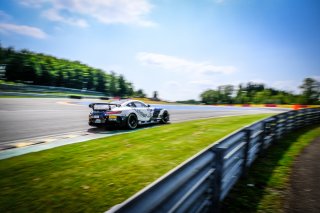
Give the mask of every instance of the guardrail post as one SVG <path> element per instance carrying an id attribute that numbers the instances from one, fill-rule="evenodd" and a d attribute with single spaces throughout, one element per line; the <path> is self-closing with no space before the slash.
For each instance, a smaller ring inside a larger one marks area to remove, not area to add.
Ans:
<path id="1" fill-rule="evenodd" d="M 247 173 L 247 165 L 249 154 L 250 145 L 252 130 L 248 128 L 246 128 L 245 130 L 244 128 L 245 136 L 245 141 L 246 145 L 245 143 L 244 154 L 244 159 L 242 167 L 242 176 L 245 177 L 246 177 Z"/>
<path id="2" fill-rule="evenodd" d="M 276 116 L 273 118 L 275 119 L 274 122 L 272 129 L 273 138 L 272 142 L 275 143 L 277 142 L 278 132 L 277 134 L 278 128 L 278 122 L 279 118 Z"/>
<path id="3" fill-rule="evenodd" d="M 278 115 L 276 116 L 278 116 L 277 125 L 276 124 L 277 128 L 277 141 L 278 141 L 282 138 L 284 133 L 285 133 L 285 122 L 284 115 L 282 114 Z"/>
<path id="4" fill-rule="evenodd" d="M 301 126 L 299 127 L 305 127 L 307 124 L 307 116 L 306 109 L 302 109 L 300 110 L 301 114 L 301 118 L 302 122 L 301 120 Z"/>
<path id="5" fill-rule="evenodd" d="M 292 115 L 291 114 L 292 120 L 291 118 L 292 122 L 292 127 L 290 131 L 291 132 L 296 129 L 296 119 L 297 121 L 296 117 L 297 119 L 296 115 L 297 117 L 297 112 L 295 111 L 291 111 Z"/>
<path id="6" fill-rule="evenodd" d="M 312 109 L 309 109 L 307 110 L 308 114 L 308 123 L 307 124 L 308 126 L 312 124 L 313 122 L 312 121 L 313 113 Z"/>
<path id="7" fill-rule="evenodd" d="M 304 123 L 303 119 L 304 115 L 303 117 L 303 112 L 300 110 L 298 110 L 297 113 L 297 119 L 298 117 L 297 122 L 298 124 L 297 129 L 301 128 L 302 126 L 303 128 Z"/>
<path id="8" fill-rule="evenodd" d="M 320 121 L 320 108 L 317 108 L 315 109 L 316 113 L 316 123 L 319 123 Z"/>
<path id="9" fill-rule="evenodd" d="M 311 118 L 310 119 L 310 124 L 315 124 L 316 116 L 316 111 L 314 109 L 310 109 Z"/>
<path id="10" fill-rule="evenodd" d="M 296 110 L 294 114 L 295 114 L 294 117 L 294 126 L 293 130 L 295 130 L 299 128 L 299 111 Z"/>
<path id="11" fill-rule="evenodd" d="M 222 178 L 223 172 L 224 156 L 225 148 L 219 148 L 217 147 L 213 149 L 213 153 L 214 152 L 216 157 L 215 160 L 215 171 L 214 185 L 213 198 L 213 206 L 211 210 L 212 213 L 219 213 L 221 208 L 220 199 L 222 187 Z"/>
<path id="12" fill-rule="evenodd" d="M 310 112 L 308 108 L 306 108 L 305 111 L 305 120 L 304 118 L 305 122 L 305 126 L 308 126 L 310 123 Z"/>
<path id="13" fill-rule="evenodd" d="M 262 121 L 262 135 L 259 137 L 261 137 L 259 141 L 260 145 L 259 151 L 258 154 L 260 154 L 264 151 L 265 141 L 265 137 L 267 136 L 267 132 L 268 122 L 264 121 Z"/>
<path id="14" fill-rule="evenodd" d="M 289 120 L 289 116 L 288 112 L 287 112 L 283 114 L 283 121 L 284 119 L 283 123 L 284 127 L 283 125 L 284 132 L 283 130 L 283 135 L 287 134 L 289 132 L 288 127 Z"/>

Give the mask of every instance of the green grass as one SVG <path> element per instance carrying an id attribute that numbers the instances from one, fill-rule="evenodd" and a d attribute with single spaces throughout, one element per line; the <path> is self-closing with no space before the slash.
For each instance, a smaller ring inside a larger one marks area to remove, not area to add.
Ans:
<path id="1" fill-rule="evenodd" d="M 223 212 L 237 212 L 235 213 L 244 212 L 248 213 L 253 212 L 261 212 L 280 213 L 284 212 L 284 205 L 286 194 L 288 191 L 288 185 L 291 172 L 291 169 L 295 159 L 308 144 L 318 137 L 320 137 L 320 128 L 319 125 L 302 129 L 285 137 L 266 151 L 265 155 L 257 159 L 250 170 L 247 177 L 239 182 L 234 188 L 223 204 Z"/>
<path id="2" fill-rule="evenodd" d="M 263 118 L 270 116 L 270 114 L 263 114 L 209 119 L 166 125 L 153 128 L 143 129 L 127 134 L 119 135 L 61 147 L 45 151 L 25 155 L 0 161 L 0 212 L 102 212 L 123 201 L 179 164 L 220 138 L 246 125 Z"/>

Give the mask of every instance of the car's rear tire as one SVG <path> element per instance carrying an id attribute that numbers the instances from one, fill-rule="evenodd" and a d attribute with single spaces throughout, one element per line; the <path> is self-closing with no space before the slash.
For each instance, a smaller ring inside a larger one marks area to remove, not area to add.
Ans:
<path id="1" fill-rule="evenodd" d="M 138 119 L 136 115 L 132 113 L 132 114 L 129 115 L 126 121 L 126 126 L 127 128 L 132 130 L 136 128 L 137 128 L 138 124 Z"/>
<path id="2" fill-rule="evenodd" d="M 169 115 L 168 111 L 166 111 L 162 114 L 161 118 L 160 123 L 165 124 L 167 124 L 168 123 L 170 119 L 170 115 Z"/>

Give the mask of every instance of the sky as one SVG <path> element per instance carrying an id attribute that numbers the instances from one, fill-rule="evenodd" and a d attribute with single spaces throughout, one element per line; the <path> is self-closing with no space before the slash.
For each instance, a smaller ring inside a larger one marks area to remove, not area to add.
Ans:
<path id="1" fill-rule="evenodd" d="M 108 72 L 112 71 L 124 75 L 127 80 L 133 83 L 136 89 L 143 89 L 149 97 L 157 90 L 161 99 L 174 101 L 175 100 L 198 99 L 200 94 L 207 89 L 215 89 L 220 85 L 230 84 L 235 85 L 250 82 L 263 83 L 270 87 L 297 93 L 304 78 L 311 77 L 320 80 L 320 0 L 314 0 L 9 0 L 0 0 L 0 42 L 3 47 L 12 46 L 16 49 L 27 49 L 71 60 L 78 60 L 88 65 Z"/>

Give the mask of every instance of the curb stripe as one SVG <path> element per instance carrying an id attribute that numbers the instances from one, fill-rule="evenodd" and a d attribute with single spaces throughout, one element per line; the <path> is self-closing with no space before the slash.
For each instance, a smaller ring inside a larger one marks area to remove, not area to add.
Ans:
<path id="1" fill-rule="evenodd" d="M 0 151 L 11 149 L 18 148 L 35 145 L 45 143 L 50 143 L 58 140 L 75 138 L 78 137 L 82 136 L 86 136 L 91 134 L 93 133 L 80 133 L 78 134 L 72 134 L 64 135 L 60 135 L 56 137 L 44 138 L 37 138 L 33 139 L 16 141 L 14 142 L 2 145 L 0 143 Z"/>

